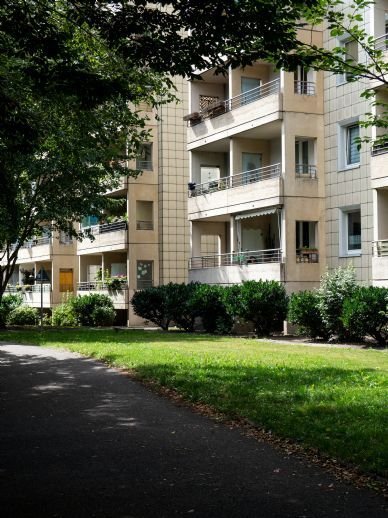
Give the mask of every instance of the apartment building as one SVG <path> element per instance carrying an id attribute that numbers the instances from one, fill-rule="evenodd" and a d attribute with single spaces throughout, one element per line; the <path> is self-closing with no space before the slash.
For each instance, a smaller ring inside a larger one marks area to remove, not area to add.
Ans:
<path id="1" fill-rule="evenodd" d="M 276 70 L 269 64 L 256 62 L 253 66 L 230 71 L 227 76 L 216 75 L 213 69 L 202 72 L 202 81 L 191 81 L 189 89 L 190 110 L 185 119 L 188 125 L 188 147 L 190 162 L 190 178 L 188 193 L 188 215 L 191 226 L 191 258 L 189 262 L 189 280 L 227 285 L 248 280 L 267 279 L 283 282 L 288 292 L 316 287 L 325 270 L 352 263 L 356 269 L 357 279 L 362 283 L 388 286 L 388 178 L 387 145 L 357 148 L 357 137 L 366 131 L 358 128 L 358 122 L 371 107 L 359 94 L 369 86 L 367 80 L 350 82 L 348 76 L 298 69 L 294 74 Z M 382 48 L 386 49 L 388 1 L 382 0 L 368 9 L 365 16 L 368 30 Z M 366 59 L 356 45 L 343 38 L 330 38 L 328 31 L 307 31 L 300 31 L 300 37 L 327 48 L 342 45 L 354 59 Z M 377 100 L 387 100 L 387 91 L 376 85 Z"/>
<path id="2" fill-rule="evenodd" d="M 46 235 L 26 243 L 20 251 L 15 272 L 9 286 L 9 291 L 19 291 L 27 304 L 40 308 L 43 296 L 43 308 L 50 309 L 61 303 L 66 292 L 83 296 L 89 293 L 101 293 L 110 297 L 117 312 L 117 323 L 133 326 L 144 325 L 144 321 L 133 314 L 130 301 L 135 289 L 171 282 L 187 282 L 187 266 L 189 250 L 189 237 L 187 217 L 187 191 L 188 163 L 184 117 L 187 112 L 187 81 L 177 77 L 174 82 L 180 103 L 160 106 L 157 111 L 146 105 L 139 107 L 148 118 L 147 126 L 151 131 L 151 139 L 142 146 L 142 151 L 136 161 L 128 162 L 127 167 L 143 171 L 137 178 L 129 177 L 122 178 L 120 184 L 106 195 L 116 200 L 115 208 L 102 219 L 86 215 L 82 223 L 84 229 L 89 228 L 94 239 L 85 239 L 81 242 L 72 241 L 64 236 Z"/>
<path id="3" fill-rule="evenodd" d="M 84 239 L 77 247 L 79 278 L 75 291 L 79 295 L 94 292 L 104 293 L 112 299 L 121 324 L 144 325 L 144 321 L 133 314 L 130 300 L 135 290 L 170 282 L 187 282 L 187 265 L 189 246 L 186 193 L 187 189 L 188 165 L 183 117 L 187 110 L 187 81 L 176 77 L 174 81 L 180 103 L 159 106 L 157 114 L 151 107 L 142 106 L 149 120 L 147 126 L 151 131 L 151 140 L 143 145 L 141 154 L 135 162 L 129 162 L 127 167 L 140 169 L 143 173 L 136 178 L 124 178 L 116 190 L 106 194 L 118 200 L 118 212 L 108 215 L 105 221 L 98 222 L 86 217 L 83 225 L 90 228 L 95 240 Z"/>
<path id="4" fill-rule="evenodd" d="M 311 288 L 317 285 L 326 263 L 325 222 L 324 127 L 323 74 L 299 68 L 294 74 L 275 70 L 271 64 L 258 62 L 247 68 L 230 70 L 226 76 L 216 75 L 213 69 L 201 73 L 202 80 L 189 82 L 190 113 L 185 117 L 188 125 L 188 147 L 190 162 L 190 179 L 188 195 L 188 215 L 191 226 L 191 258 L 189 262 L 189 280 L 224 285 L 259 279 L 277 280 L 284 283 L 288 291 Z M 318 45 L 322 45 L 322 31 L 313 31 L 310 35 Z"/>
<path id="5" fill-rule="evenodd" d="M 388 286 L 388 168 L 387 141 L 384 145 L 374 146 L 364 145 L 358 150 L 355 138 L 369 136 L 373 139 L 387 131 L 382 128 L 359 128 L 357 123 L 365 118 L 365 114 L 371 111 L 370 101 L 364 99 L 359 95 L 368 88 L 376 87 L 376 101 L 388 101 L 387 90 L 382 85 L 364 78 L 352 82 L 347 74 L 325 74 L 324 91 L 325 151 L 325 196 L 326 200 L 325 227 L 327 245 L 326 254 L 329 269 L 351 263 L 355 266 L 358 281 L 364 284 L 371 284 L 379 286 Z M 388 8 L 388 0 L 379 0 L 364 11 L 364 20 L 367 31 L 374 38 L 376 47 L 383 49 L 387 58 Z M 340 38 L 331 38 L 326 31 L 324 45 L 328 48 L 335 46 L 342 46 L 346 48 L 347 54 L 357 61 L 365 63 L 369 59 L 360 46 L 348 40 L 345 35 Z M 382 106 L 378 106 L 373 110 L 381 110 Z"/>

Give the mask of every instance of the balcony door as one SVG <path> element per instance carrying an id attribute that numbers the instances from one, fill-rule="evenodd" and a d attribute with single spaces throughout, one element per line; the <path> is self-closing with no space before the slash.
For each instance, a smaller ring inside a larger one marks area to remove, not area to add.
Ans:
<path id="1" fill-rule="evenodd" d="M 242 179 L 242 183 L 245 184 L 257 181 L 258 179 L 259 170 L 262 166 L 262 155 L 258 153 L 242 153 L 242 173 L 243 171 Z"/>
<path id="2" fill-rule="evenodd" d="M 258 99 L 260 95 L 260 90 L 259 88 L 261 84 L 261 80 L 256 78 L 245 77 L 241 77 L 241 105 L 247 104 L 252 102 Z"/>
<path id="3" fill-rule="evenodd" d="M 60 269 L 59 274 L 59 291 L 62 292 L 73 292 L 73 269 Z"/>

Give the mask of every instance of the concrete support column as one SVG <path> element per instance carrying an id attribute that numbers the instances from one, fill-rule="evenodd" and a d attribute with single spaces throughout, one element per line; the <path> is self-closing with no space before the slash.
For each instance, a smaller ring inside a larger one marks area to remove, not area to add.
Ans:
<path id="1" fill-rule="evenodd" d="M 191 243 L 192 257 L 199 257 L 201 254 L 201 236 L 202 234 L 200 225 L 195 222 L 191 222 Z"/>

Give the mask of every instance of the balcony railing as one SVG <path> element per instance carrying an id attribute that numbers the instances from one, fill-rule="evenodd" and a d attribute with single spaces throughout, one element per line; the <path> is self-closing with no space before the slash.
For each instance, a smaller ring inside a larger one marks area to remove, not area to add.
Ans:
<path id="1" fill-rule="evenodd" d="M 388 153 L 388 142 L 384 142 L 386 143 L 379 144 L 375 144 L 371 149 L 371 155 L 373 156 L 377 156 L 383 154 Z"/>
<path id="2" fill-rule="evenodd" d="M 139 230 L 153 230 L 153 221 L 147 221 L 137 220 L 136 225 L 136 229 Z"/>
<path id="3" fill-rule="evenodd" d="M 105 283 L 102 281 L 93 281 L 91 282 L 78 282 L 77 285 L 77 290 L 80 291 L 94 291 L 109 290 L 113 289 L 110 284 Z M 127 290 L 128 288 L 128 283 L 126 282 L 122 282 L 119 289 L 122 290 Z"/>
<path id="4" fill-rule="evenodd" d="M 295 94 L 306 95 L 315 95 L 316 91 L 314 82 L 295 80 L 294 83 L 294 92 Z"/>
<path id="5" fill-rule="evenodd" d="M 154 170 L 153 169 L 153 165 L 152 160 L 137 160 L 136 163 L 136 169 L 150 171 Z"/>
<path id="6" fill-rule="evenodd" d="M 252 170 L 230 176 L 221 178 L 217 180 L 214 180 L 197 185 L 194 183 L 189 183 L 189 196 L 193 197 L 211 193 L 223 190 L 247 185 L 269 179 L 280 177 L 281 173 L 281 164 L 280 163 Z"/>
<path id="7" fill-rule="evenodd" d="M 301 164 L 296 164 L 295 167 L 296 175 L 297 177 L 306 178 L 316 179 L 317 177 L 317 168 L 315 165 Z"/>
<path id="8" fill-rule="evenodd" d="M 137 282 L 137 290 L 149 288 L 153 286 L 153 280 L 149 279 L 138 279 Z"/>
<path id="9" fill-rule="evenodd" d="M 193 126 L 200 123 L 206 119 L 211 119 L 218 116 L 235 109 L 271 95 L 279 93 L 280 89 L 280 80 L 279 78 L 259 86 L 248 91 L 226 100 L 216 102 L 197 112 L 192 113 L 184 117 L 184 120 L 188 121 L 192 127 Z"/>
<path id="10" fill-rule="evenodd" d="M 38 246 L 49 244 L 50 244 L 51 240 L 51 236 L 44 236 L 42 237 L 36 238 L 28 240 L 23 243 L 20 248 L 32 248 Z M 10 246 L 12 250 L 16 249 L 17 244 L 15 243 Z"/>
<path id="11" fill-rule="evenodd" d="M 296 262 L 299 263 L 318 263 L 319 261 L 319 255 L 318 250 L 314 249 L 297 249 L 296 252 Z"/>
<path id="12" fill-rule="evenodd" d="M 11 293 L 13 293 L 34 292 L 34 293 L 43 291 L 44 292 L 50 292 L 51 290 L 51 284 L 47 284 L 45 283 L 41 285 L 40 282 L 39 284 L 29 285 L 7 285 L 6 290 L 6 292 Z"/>
<path id="13" fill-rule="evenodd" d="M 238 252 L 210 256 L 196 257 L 192 257 L 189 261 L 189 269 L 197 269 L 212 268 L 224 266 L 237 266 L 268 263 L 280 263 L 282 259 L 282 253 L 281 249 L 265 249 L 267 250 L 262 250 Z"/>
<path id="14" fill-rule="evenodd" d="M 382 51 L 388 50 L 388 34 L 385 34 L 375 39 L 375 50 L 384 50 Z"/>
<path id="15" fill-rule="evenodd" d="M 386 240 L 381 240 L 373 242 L 373 255 L 376 257 L 388 257 L 388 239 L 384 239 Z"/>
<path id="16" fill-rule="evenodd" d="M 112 232 L 120 231 L 128 229 L 127 228 L 127 222 L 124 220 L 120 220 L 120 221 L 98 225 L 93 225 L 89 227 L 83 227 L 83 231 L 89 230 L 90 229 L 91 234 L 95 236 L 96 235 Z"/>

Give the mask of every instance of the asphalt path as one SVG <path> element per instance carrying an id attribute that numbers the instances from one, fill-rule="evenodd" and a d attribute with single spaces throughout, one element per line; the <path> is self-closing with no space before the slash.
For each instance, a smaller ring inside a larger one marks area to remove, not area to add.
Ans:
<path id="1" fill-rule="evenodd" d="M 280 453 L 267 444 L 245 436 L 239 431 L 176 405 L 123 374 L 100 363 L 71 353 L 31 346 L 0 345 L 0 518 L 35 517 L 91 518 L 96 517 L 132 518 L 148 517 L 289 518 L 335 517 L 348 518 L 378 518 L 388 516 L 383 507 L 383 498 L 372 491 L 358 489 L 337 480 L 319 468 L 293 456 Z"/>

